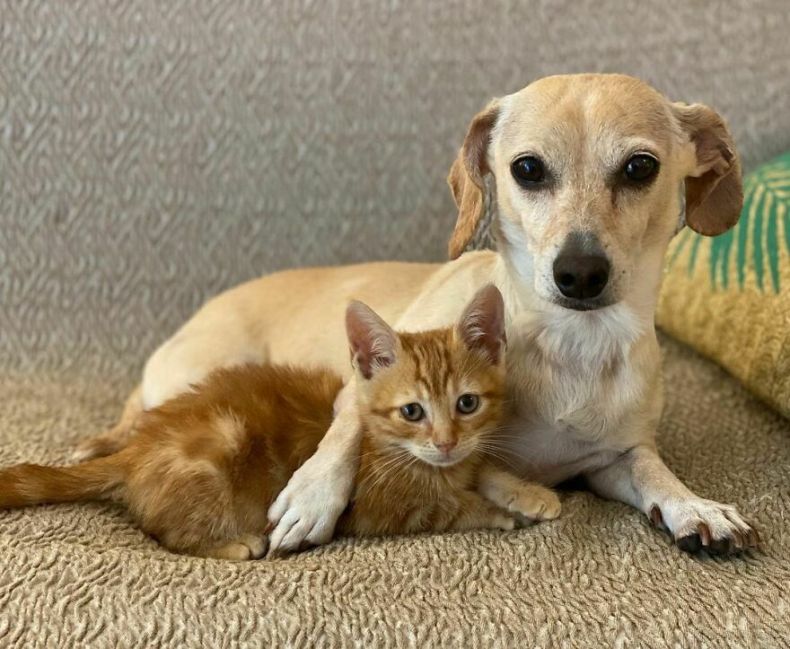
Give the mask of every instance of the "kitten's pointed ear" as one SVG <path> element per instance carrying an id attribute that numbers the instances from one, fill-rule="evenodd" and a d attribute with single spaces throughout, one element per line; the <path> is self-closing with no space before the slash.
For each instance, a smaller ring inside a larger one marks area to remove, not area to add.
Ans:
<path id="1" fill-rule="evenodd" d="M 466 308 L 457 327 L 459 335 L 470 349 L 479 349 L 485 352 L 491 362 L 498 363 L 502 358 L 506 343 L 504 304 L 500 291 L 492 284 L 488 284 L 479 290 Z"/>
<path id="2" fill-rule="evenodd" d="M 364 378 L 369 379 L 378 368 L 390 365 L 395 361 L 396 352 L 399 344 L 397 334 L 371 309 L 360 301 L 352 301 L 346 309 L 346 328 L 352 356 L 352 362 L 360 371 Z"/>

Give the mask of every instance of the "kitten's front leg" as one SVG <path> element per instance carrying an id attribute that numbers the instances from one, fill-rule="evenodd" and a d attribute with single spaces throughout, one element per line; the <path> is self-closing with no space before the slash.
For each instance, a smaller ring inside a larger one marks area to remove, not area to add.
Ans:
<path id="1" fill-rule="evenodd" d="M 209 558 L 222 559 L 236 561 L 241 561 L 260 558 L 265 555 L 268 547 L 266 537 L 252 534 L 244 534 L 240 538 L 215 547 L 204 550 L 200 555 Z"/>
<path id="2" fill-rule="evenodd" d="M 513 530 L 515 526 L 515 519 L 473 491 L 462 493 L 460 505 L 460 512 L 448 528 L 452 531 L 463 531 L 475 529 L 490 529 Z"/>
<path id="3" fill-rule="evenodd" d="M 332 538 L 337 521 L 348 503 L 358 466 L 361 432 L 355 399 L 339 397 L 335 400 L 340 407 L 332 424 L 316 451 L 293 475 L 285 488 L 270 507 L 268 517 L 274 527 L 269 540 L 270 552 L 294 551 L 305 545 L 317 545 L 329 542 Z M 341 390 L 355 392 L 353 380 Z"/>
<path id="4" fill-rule="evenodd" d="M 559 516 L 561 509 L 561 504 L 556 492 L 540 484 L 527 482 L 495 466 L 488 464 L 483 467 L 479 476 L 478 491 L 483 497 L 504 509 L 532 521 L 539 521 L 555 519 Z"/>

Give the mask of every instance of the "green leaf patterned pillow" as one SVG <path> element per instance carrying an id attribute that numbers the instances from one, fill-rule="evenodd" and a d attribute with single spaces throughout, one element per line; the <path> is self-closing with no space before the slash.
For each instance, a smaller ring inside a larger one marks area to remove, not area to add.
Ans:
<path id="1" fill-rule="evenodd" d="M 744 179 L 745 202 L 737 227 L 715 238 L 706 238 L 686 228 L 673 241 L 668 252 L 666 272 L 657 317 L 659 326 L 721 364 L 742 381 L 755 393 L 790 417 L 790 151 L 759 168 Z"/>

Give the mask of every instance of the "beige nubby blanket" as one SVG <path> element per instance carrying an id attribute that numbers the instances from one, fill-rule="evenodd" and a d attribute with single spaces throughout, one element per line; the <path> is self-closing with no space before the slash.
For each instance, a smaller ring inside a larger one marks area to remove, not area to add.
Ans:
<path id="1" fill-rule="evenodd" d="M 758 403 L 732 379 L 679 344 L 664 341 L 668 405 L 661 432 L 662 449 L 672 469 L 704 496 L 735 503 L 755 522 L 763 538 L 765 553 L 729 560 L 696 559 L 680 553 L 638 513 L 621 504 L 603 501 L 585 493 L 568 493 L 560 520 L 509 533 L 475 533 L 359 541 L 343 541 L 287 559 L 239 564 L 170 555 L 134 528 L 121 508 L 100 503 L 0 513 L 0 646 L 181 647 L 248 646 L 481 647 L 582 647 L 586 646 L 781 647 L 790 644 L 789 488 L 790 424 Z M 78 436 L 114 419 L 124 391 L 75 374 L 60 376 L 10 374 L 0 380 L 0 462 L 64 460 Z"/>

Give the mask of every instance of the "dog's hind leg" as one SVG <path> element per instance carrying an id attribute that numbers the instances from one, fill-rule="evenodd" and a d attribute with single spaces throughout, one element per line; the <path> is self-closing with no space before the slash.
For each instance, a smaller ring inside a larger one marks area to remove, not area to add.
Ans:
<path id="1" fill-rule="evenodd" d="M 127 399 L 118 423 L 109 430 L 81 441 L 72 455 L 72 459 L 79 462 L 98 457 L 103 457 L 116 453 L 125 447 L 134 433 L 136 421 L 143 411 L 142 390 L 139 384 Z"/>

